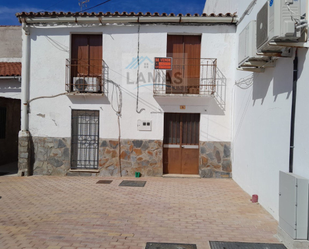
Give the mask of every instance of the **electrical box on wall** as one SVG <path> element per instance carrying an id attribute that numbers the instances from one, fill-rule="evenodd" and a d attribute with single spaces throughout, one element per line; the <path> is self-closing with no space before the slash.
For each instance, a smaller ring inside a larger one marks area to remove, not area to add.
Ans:
<path id="1" fill-rule="evenodd" d="M 152 131 L 152 121 L 146 120 L 138 120 L 137 123 L 137 129 L 140 131 Z"/>
<path id="2" fill-rule="evenodd" d="M 308 216 L 309 207 L 308 203 L 309 193 L 308 188 L 309 180 L 291 173 L 280 172 L 279 179 L 279 227 L 289 235 L 292 239 L 297 240 L 308 240 L 308 222 L 309 214 Z"/>

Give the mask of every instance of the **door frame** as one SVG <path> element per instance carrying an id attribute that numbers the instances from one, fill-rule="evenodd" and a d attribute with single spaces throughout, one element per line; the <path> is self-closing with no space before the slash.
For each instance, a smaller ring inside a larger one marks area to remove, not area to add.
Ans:
<path id="1" fill-rule="evenodd" d="M 199 174 L 199 163 L 200 135 L 200 117 L 201 117 L 200 113 L 171 113 L 167 112 L 168 113 L 164 113 L 164 118 L 163 141 L 163 174 Z M 198 135 L 197 139 L 196 144 L 183 144 L 183 117 L 188 114 L 191 115 L 198 115 Z M 177 145 L 177 131 L 175 132 L 176 136 L 175 138 L 176 142 L 175 144 L 166 143 L 165 131 L 167 119 L 165 117 L 169 114 L 175 115 L 179 114 L 179 142 Z M 186 149 L 193 149 L 198 151 L 196 158 L 197 164 L 195 173 L 183 173 L 184 171 L 184 161 L 182 157 L 183 155 L 183 150 L 185 150 Z M 179 156 L 177 159 L 177 155 L 174 155 L 175 159 L 173 162 L 175 163 L 179 163 L 180 164 L 179 169 L 180 172 L 176 173 L 169 173 L 168 165 L 169 161 L 167 160 L 166 162 L 166 157 L 168 157 L 169 151 L 168 151 L 170 148 L 171 154 L 176 154 L 178 153 L 174 150 L 179 148 Z"/>

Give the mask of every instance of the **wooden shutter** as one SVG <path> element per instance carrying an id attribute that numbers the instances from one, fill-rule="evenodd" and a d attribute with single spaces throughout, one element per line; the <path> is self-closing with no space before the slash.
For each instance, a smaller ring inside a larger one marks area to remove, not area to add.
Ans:
<path id="1" fill-rule="evenodd" d="M 167 85 L 166 92 L 168 93 L 172 93 L 183 92 L 184 78 L 184 43 L 183 36 L 172 35 L 168 35 L 167 40 L 167 56 L 173 58 L 172 69 L 173 70 L 167 71 Z"/>
<path id="2" fill-rule="evenodd" d="M 72 66 L 72 75 L 73 77 L 80 76 L 87 76 L 88 72 L 88 62 L 89 58 L 88 53 L 88 39 L 87 35 L 72 35 L 72 52 L 71 56 Z"/>
<path id="3" fill-rule="evenodd" d="M 102 75 L 102 35 L 72 35 L 72 52 L 71 56 L 72 66 L 72 76 L 74 77 L 78 76 L 81 77 Z"/>
<path id="4" fill-rule="evenodd" d="M 90 64 L 89 72 L 89 76 L 94 76 L 101 75 L 102 73 L 102 36 L 100 35 L 92 35 L 88 37 L 89 41 L 89 66 Z"/>
<path id="5" fill-rule="evenodd" d="M 184 36 L 185 67 L 185 77 L 187 81 L 187 85 L 189 89 L 194 88 L 199 89 L 200 73 L 200 64 L 201 42 L 201 36 Z"/>

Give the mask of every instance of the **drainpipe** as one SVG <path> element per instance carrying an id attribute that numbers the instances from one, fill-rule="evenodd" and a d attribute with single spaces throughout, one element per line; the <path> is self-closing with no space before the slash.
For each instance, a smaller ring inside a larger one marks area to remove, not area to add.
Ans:
<path id="1" fill-rule="evenodd" d="M 21 86 L 22 98 L 22 106 L 21 131 L 28 131 L 28 110 L 29 90 L 29 84 L 30 64 L 30 32 L 25 22 L 22 22 L 22 27 L 25 33 L 25 38 L 23 42 L 23 46 L 22 51 L 23 51 L 22 64 L 22 82 Z"/>
<path id="2" fill-rule="evenodd" d="M 21 95 L 21 129 L 19 133 L 18 156 L 18 176 L 27 176 L 31 175 L 30 161 L 31 159 L 31 142 L 29 129 L 28 124 L 28 110 L 29 90 L 30 68 L 30 32 L 24 19 L 22 23 L 22 28 L 24 31 L 22 53 L 23 53 L 22 62 L 22 72 Z"/>
<path id="3" fill-rule="evenodd" d="M 291 118 L 291 122 L 290 141 L 290 147 L 289 166 L 289 173 L 293 173 L 294 153 L 294 144 L 295 124 L 295 120 L 296 104 L 297 90 L 298 70 L 298 53 L 297 48 L 295 52 L 295 57 L 293 63 L 293 80 L 292 99 L 292 103 Z"/>

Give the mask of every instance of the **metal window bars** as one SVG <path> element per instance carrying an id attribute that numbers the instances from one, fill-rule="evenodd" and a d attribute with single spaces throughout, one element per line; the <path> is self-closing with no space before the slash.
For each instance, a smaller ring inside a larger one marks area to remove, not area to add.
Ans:
<path id="1" fill-rule="evenodd" d="M 99 147 L 99 111 L 77 110 L 72 110 L 72 137 L 71 141 L 72 145 L 71 150 L 71 169 L 98 169 Z"/>

